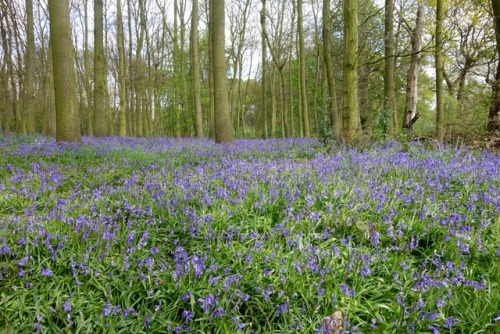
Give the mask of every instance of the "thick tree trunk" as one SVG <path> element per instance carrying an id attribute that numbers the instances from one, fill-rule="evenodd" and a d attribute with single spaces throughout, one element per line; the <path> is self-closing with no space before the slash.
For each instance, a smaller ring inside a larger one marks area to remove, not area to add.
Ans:
<path id="1" fill-rule="evenodd" d="M 342 120 L 343 129 L 342 137 L 344 142 L 350 142 L 358 139 L 361 134 L 361 123 L 358 102 L 358 70 L 357 66 L 358 46 L 358 0 L 344 0 L 344 35 L 345 45 L 344 60 L 343 83 L 343 111 Z"/>
<path id="2" fill-rule="evenodd" d="M 497 56 L 499 59 L 497 66 L 497 70 L 495 76 L 495 80 L 492 86 L 492 95 L 489 113 L 488 122 L 487 128 L 489 132 L 498 135 L 500 134 L 500 0 L 492 0 L 492 4 L 494 20 L 495 36 L 496 40 Z"/>
<path id="3" fill-rule="evenodd" d="M 422 57 L 421 55 L 422 43 L 422 37 L 424 21 L 424 7 L 422 3 L 418 7 L 416 25 L 412 33 L 412 38 L 411 42 L 412 46 L 412 50 L 410 66 L 407 77 L 406 98 L 403 128 L 411 131 L 413 126 L 413 125 L 420 116 L 417 112 L 418 80 L 419 69 Z"/>
<path id="4" fill-rule="evenodd" d="M 436 80 L 436 137 L 438 141 L 444 141 L 444 108 L 443 85 L 443 62 L 442 55 L 443 33 L 443 27 L 442 29 L 444 14 L 444 7 L 443 0 L 437 0 L 436 9 L 436 22 L 435 45 L 435 58 Z"/>
<path id="5" fill-rule="evenodd" d="M 214 80 L 214 95 L 215 117 L 215 143 L 233 143 L 233 131 L 230 118 L 230 113 L 227 92 L 226 62 L 225 53 L 225 25 L 224 0 L 210 0 L 210 7 L 212 22 L 212 61 Z"/>
<path id="6" fill-rule="evenodd" d="M 96 136 L 101 137 L 106 135 L 106 117 L 105 100 L 107 84 L 106 83 L 106 72 L 105 63 L 104 44 L 103 21 L 103 0 L 94 0 L 94 130 Z"/>
<path id="7" fill-rule="evenodd" d="M 50 29 L 50 33 L 54 74 L 54 81 L 56 116 L 56 141 L 81 142 L 80 119 L 76 99 L 76 83 L 72 42 L 69 12 L 69 0 L 49 0 Z"/>

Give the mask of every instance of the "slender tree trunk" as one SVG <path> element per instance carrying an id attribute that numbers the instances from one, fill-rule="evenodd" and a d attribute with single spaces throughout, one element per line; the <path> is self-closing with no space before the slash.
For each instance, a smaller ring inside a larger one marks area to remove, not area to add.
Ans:
<path id="1" fill-rule="evenodd" d="M 2 126 L 3 126 L 4 133 L 8 135 L 12 130 L 11 120 L 14 114 L 15 102 L 15 91 L 11 91 L 8 83 L 13 81 L 12 74 L 14 73 L 11 56 L 11 49 L 10 38 L 8 28 L 9 27 L 8 16 L 4 4 L 1 9 L 2 11 L 0 18 L 0 32 L 2 40 L 2 48 L 5 56 L 2 66 L 2 82 L 4 94 L 3 97 L 5 100 L 5 113 Z"/>
<path id="2" fill-rule="evenodd" d="M 435 57 L 436 79 L 436 136 L 437 140 L 442 141 L 444 140 L 444 108 L 443 85 L 443 62 L 442 55 L 443 33 L 443 28 L 442 28 L 444 16 L 444 5 L 443 0 L 437 0 L 436 9 L 436 21 L 435 44 Z"/>
<path id="3" fill-rule="evenodd" d="M 83 72 L 84 82 L 86 97 L 86 114 L 87 118 L 86 135 L 90 136 L 94 136 L 93 115 L 93 109 L 94 111 L 93 102 L 93 92 L 91 88 L 91 75 L 90 62 L 89 39 L 88 34 L 89 30 L 88 17 L 88 0 L 84 0 L 83 4 L 84 8 L 84 20 L 85 24 L 84 31 L 84 61 L 83 59 L 84 67 Z"/>
<path id="4" fill-rule="evenodd" d="M 79 113 L 76 101 L 76 83 L 73 52 L 69 11 L 69 0 L 49 0 L 50 32 L 54 72 L 55 108 L 56 106 L 56 141 L 80 142 L 81 138 Z"/>
<path id="5" fill-rule="evenodd" d="M 94 125 L 95 135 L 101 137 L 106 135 L 105 88 L 106 90 L 106 73 L 105 64 L 104 45 L 103 22 L 103 0 L 94 0 Z"/>
<path id="6" fill-rule="evenodd" d="M 358 46 L 358 0 L 344 0 L 344 35 L 345 43 L 344 60 L 343 83 L 343 119 L 342 123 L 343 127 L 343 141 L 348 142 L 356 140 L 361 134 L 361 125 L 358 101 L 358 70 L 357 66 Z"/>
<path id="7" fill-rule="evenodd" d="M 227 92 L 226 62 L 225 53 L 225 25 L 224 0 L 210 0 L 210 8 L 212 20 L 212 52 L 214 80 L 214 94 L 215 116 L 215 143 L 229 143 L 233 142 L 233 132 L 230 117 L 230 113 Z"/>
<path id="8" fill-rule="evenodd" d="M 331 22 L 330 0 L 323 0 L 323 28 L 322 32 L 324 53 L 323 54 L 325 66 L 326 76 L 328 87 L 328 101 L 330 124 L 334 128 L 337 139 L 340 139 L 341 129 L 341 119 L 339 110 L 337 104 L 336 86 L 334 74 L 332 55 Z"/>
<path id="9" fill-rule="evenodd" d="M 34 71 L 35 59 L 35 40 L 34 29 L 33 6 L 33 0 L 26 0 L 27 31 L 26 55 L 25 72 L 26 70 L 25 79 L 26 103 L 25 107 L 27 123 L 27 134 L 34 134 L 36 129 L 35 126 L 35 100 L 36 96 L 35 87 L 35 75 Z"/>
<path id="10" fill-rule="evenodd" d="M 200 77 L 198 41 L 198 0 L 193 0 L 192 8 L 191 27 L 191 68 L 193 91 L 193 96 L 195 111 L 195 118 L 196 138 L 203 138 L 203 128 L 202 109 L 201 105 L 200 82 Z"/>
<path id="11" fill-rule="evenodd" d="M 118 77 L 120 89 L 119 90 L 119 135 L 124 138 L 127 134 L 127 124 L 126 115 L 127 111 L 126 104 L 126 80 L 125 59 L 124 36 L 123 28 L 122 7 L 121 0 L 117 0 L 117 32 L 118 62 Z"/>
<path id="12" fill-rule="evenodd" d="M 262 7 L 260 15 L 261 31 L 262 64 L 261 63 L 262 72 L 261 95 L 262 103 L 263 125 L 263 135 L 264 139 L 269 139 L 268 126 L 267 103 L 266 77 L 267 73 L 266 51 L 266 38 L 265 40 L 266 32 L 266 0 L 261 0 L 262 4 Z"/>
<path id="13" fill-rule="evenodd" d="M 489 112 L 488 123 L 487 128 L 489 132 L 498 135 L 500 132 L 500 0 L 492 0 L 492 3 L 494 24 L 497 54 L 499 61 L 497 64 L 497 70 L 495 76 L 495 80 L 492 86 L 492 94 L 490 107 Z"/>
<path id="14" fill-rule="evenodd" d="M 303 27 L 303 0 L 298 0 L 297 4 L 298 18 L 298 22 L 299 48 L 299 54 L 300 70 L 299 74 L 300 78 L 302 109 L 304 128 L 304 134 L 306 138 L 311 136 L 310 130 L 309 117 L 309 111 L 307 91 L 306 78 L 306 66 L 305 47 Z"/>
<path id="15" fill-rule="evenodd" d="M 422 43 L 422 37 L 424 21 L 424 13 L 425 9 L 422 3 L 418 5 L 416 25 L 412 33 L 412 52 L 410 66 L 408 71 L 406 93 L 406 102 L 405 107 L 403 128 L 407 129 L 411 131 L 413 127 L 413 125 L 420 116 L 417 112 L 418 80 L 419 69 L 422 57 L 421 55 Z"/>
<path id="16" fill-rule="evenodd" d="M 271 125 L 271 136 L 272 138 L 276 138 L 276 124 L 277 120 L 276 91 L 276 70 L 274 69 L 273 68 L 272 75 L 271 85 L 272 103 Z"/>
<path id="17" fill-rule="evenodd" d="M 397 131 L 397 113 L 395 107 L 395 85 L 394 78 L 395 80 L 394 55 L 395 46 L 394 37 L 394 0 L 386 0 L 385 3 L 385 65 L 384 80 L 384 108 L 388 115 L 388 127 L 389 135 L 393 136 Z"/>

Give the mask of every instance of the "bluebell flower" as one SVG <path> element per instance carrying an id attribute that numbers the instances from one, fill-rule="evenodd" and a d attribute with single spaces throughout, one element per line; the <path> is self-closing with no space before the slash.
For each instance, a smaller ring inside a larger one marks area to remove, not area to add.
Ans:
<path id="1" fill-rule="evenodd" d="M 64 312 L 69 313 L 72 309 L 71 303 L 67 300 L 63 303 L 63 308 Z"/>
<path id="2" fill-rule="evenodd" d="M 42 268 L 41 275 L 47 277 L 51 277 L 53 274 L 53 272 L 49 269 L 48 268 L 44 268 L 43 270 Z"/>
<path id="3" fill-rule="evenodd" d="M 104 316 L 108 316 L 110 315 L 112 310 L 112 306 L 108 303 L 107 302 L 103 308 L 102 312 Z"/>

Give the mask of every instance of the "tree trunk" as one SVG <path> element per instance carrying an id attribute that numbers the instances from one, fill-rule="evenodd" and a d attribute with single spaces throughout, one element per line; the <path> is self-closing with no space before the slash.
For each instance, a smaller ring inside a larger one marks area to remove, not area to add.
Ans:
<path id="1" fill-rule="evenodd" d="M 394 80 L 395 72 L 394 52 L 395 48 L 394 35 L 394 0 L 386 0 L 385 3 L 385 60 L 384 83 L 384 108 L 388 116 L 388 125 L 389 135 L 393 136 L 397 131 L 397 115 L 395 107 L 395 84 Z"/>
<path id="2" fill-rule="evenodd" d="M 336 88 L 332 56 L 331 21 L 330 0 L 323 0 L 322 26 L 323 47 L 324 49 L 323 53 L 328 89 L 328 111 L 331 127 L 335 129 L 335 133 L 338 140 L 341 132 L 341 120 L 337 104 Z"/>
<path id="3" fill-rule="evenodd" d="M 137 45 L 136 57 L 135 64 L 135 91 L 136 89 L 135 104 L 136 112 L 135 114 L 137 130 L 137 136 L 142 138 L 144 134 L 143 129 L 143 112 L 142 108 L 144 95 L 144 90 L 143 79 L 144 81 L 143 67 L 142 52 L 146 27 L 146 20 L 144 4 L 144 0 L 138 0 L 139 10 L 139 26 L 140 24 L 139 35 Z"/>
<path id="4" fill-rule="evenodd" d="M 304 129 L 304 133 L 305 137 L 310 137 L 309 111 L 307 91 L 306 78 L 306 66 L 305 47 L 303 27 L 303 0 L 298 0 L 297 6 L 298 20 L 299 50 L 299 56 L 300 70 L 299 74 L 300 78 L 301 97 L 302 105 L 302 110 Z"/>
<path id="5" fill-rule="evenodd" d="M 14 104 L 15 96 L 9 87 L 10 77 L 13 72 L 13 68 L 11 56 L 11 51 L 10 38 L 8 30 L 9 22 L 7 21 L 7 17 L 6 8 L 2 5 L 2 14 L 0 18 L 0 32 L 2 40 L 2 45 L 3 53 L 7 57 L 4 57 L 4 61 L 2 65 L 2 87 L 4 92 L 3 96 L 5 103 L 5 113 L 3 119 L 3 124 L 0 125 L 3 129 L 4 133 L 8 135 L 12 131 L 12 127 L 11 123 L 14 112 Z"/>
<path id="6" fill-rule="evenodd" d="M 101 137 L 106 135 L 106 118 L 105 105 L 106 73 L 105 64 L 104 45 L 103 22 L 103 0 L 94 0 L 94 127 L 95 135 Z"/>
<path id="7" fill-rule="evenodd" d="M 497 70 L 495 75 L 495 79 L 492 86 L 492 95 L 489 113 L 488 122 L 487 128 L 489 132 L 494 134 L 499 135 L 500 129 L 500 0 L 492 0 L 492 4 L 494 20 L 495 36 L 496 41 L 497 57 L 499 58 L 499 62 L 497 64 Z"/>
<path id="8" fill-rule="evenodd" d="M 105 101 L 106 76 L 105 67 L 104 45 L 103 22 L 103 0 L 94 0 L 94 72 L 93 115 L 94 125 L 93 123 L 94 134 L 99 137 L 106 136 L 106 124 Z"/>
<path id="9" fill-rule="evenodd" d="M 212 39 L 213 31 L 213 20 L 211 11 L 209 8 L 209 19 L 208 17 L 209 25 L 209 42 L 208 40 L 209 48 L 209 107 L 208 116 L 209 138 L 215 140 L 215 103 L 214 98 L 215 94 L 214 89 L 214 67 L 212 53 L 213 55 L 213 37 Z"/>
<path id="10" fill-rule="evenodd" d="M 418 80 L 419 69 L 422 57 L 421 55 L 422 43 L 422 37 L 424 21 L 424 13 L 425 9 L 422 3 L 418 5 L 416 25 L 412 33 L 412 39 L 411 41 L 412 49 L 410 66 L 407 77 L 406 99 L 403 128 L 412 131 L 413 125 L 420 116 L 417 112 Z"/>
<path id="11" fill-rule="evenodd" d="M 118 76 L 120 89 L 119 92 L 119 135 L 124 138 L 127 134 L 127 124 L 126 115 L 127 111 L 126 106 L 126 80 L 125 59 L 124 36 L 123 26 L 122 9 L 121 0 L 117 0 L 117 42 L 119 62 L 118 67 Z"/>
<path id="12" fill-rule="evenodd" d="M 35 75 L 34 71 L 35 55 L 35 42 L 34 29 L 33 6 L 33 0 L 26 0 L 27 31 L 26 53 L 25 74 L 25 81 L 26 103 L 25 108 L 26 112 L 25 117 L 26 115 L 27 133 L 30 134 L 34 134 L 36 129 L 35 126 L 35 99 L 36 95 L 35 88 Z"/>
<path id="13" fill-rule="evenodd" d="M 81 142 L 80 121 L 76 100 L 76 84 L 75 71 L 73 61 L 73 51 L 69 11 L 69 0 L 49 0 L 50 30 L 54 75 L 55 104 L 56 110 L 56 141 Z"/>
<path id="14" fill-rule="evenodd" d="M 443 85 L 443 62 L 442 55 L 443 33 L 442 24 L 443 26 L 444 11 L 444 7 L 443 0 L 437 0 L 436 7 L 436 22 L 435 45 L 435 59 L 436 81 L 436 137 L 438 141 L 444 141 L 444 108 Z"/>
<path id="15" fill-rule="evenodd" d="M 261 31 L 262 64 L 261 65 L 262 70 L 261 97 L 262 101 L 263 127 L 263 135 L 264 139 L 269 139 L 268 126 L 267 106 L 266 89 L 266 83 L 267 85 L 266 78 L 267 71 L 266 56 L 266 42 L 265 38 L 266 34 L 266 0 L 262 0 L 262 7 L 260 15 Z"/>
<path id="16" fill-rule="evenodd" d="M 358 139 L 361 134 L 361 123 L 358 102 L 358 70 L 357 66 L 358 46 L 358 0 L 344 0 L 344 35 L 345 43 L 343 81 L 343 108 L 342 123 L 343 127 L 342 136 L 344 142 L 350 142 Z"/>
<path id="17" fill-rule="evenodd" d="M 225 53 L 225 25 L 224 0 L 210 0 L 210 7 L 212 22 L 212 55 L 211 53 L 214 79 L 214 95 L 215 117 L 215 143 L 233 143 L 233 136 L 227 92 L 226 62 Z"/>
<path id="18" fill-rule="evenodd" d="M 196 138 L 203 138 L 203 125 L 202 112 L 200 90 L 200 77 L 198 41 L 198 0 L 193 0 L 192 8 L 191 27 L 191 70 L 193 90 L 193 96 L 195 111 L 195 120 Z"/>

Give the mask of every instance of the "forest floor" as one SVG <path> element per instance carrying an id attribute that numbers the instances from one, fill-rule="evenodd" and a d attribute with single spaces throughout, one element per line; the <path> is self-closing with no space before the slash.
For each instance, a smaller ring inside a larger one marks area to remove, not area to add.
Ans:
<path id="1" fill-rule="evenodd" d="M 39 331 L 43 333 L 239 333 L 500 333 L 500 155 L 483 150 L 467 150 L 413 143 L 384 142 L 357 148 L 335 147 L 325 150 L 316 140 L 236 140 L 235 145 L 216 145 L 207 140 L 183 139 L 154 139 L 84 138 L 81 145 L 63 145 L 43 137 L 0 137 L 0 333 L 19 333 Z M 339 321 L 333 324 L 324 318 L 335 313 Z"/>

